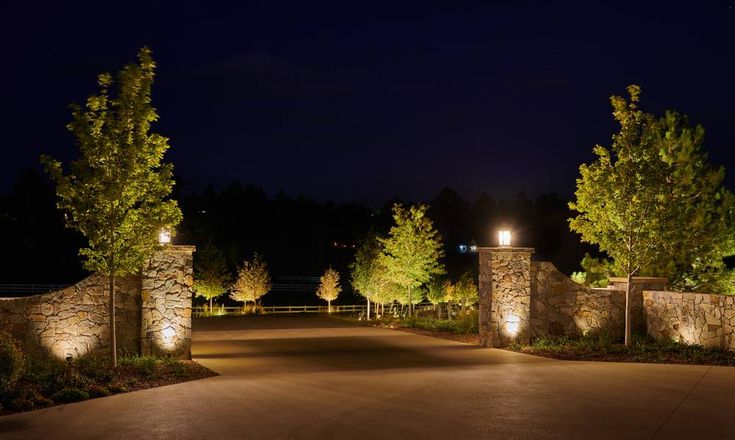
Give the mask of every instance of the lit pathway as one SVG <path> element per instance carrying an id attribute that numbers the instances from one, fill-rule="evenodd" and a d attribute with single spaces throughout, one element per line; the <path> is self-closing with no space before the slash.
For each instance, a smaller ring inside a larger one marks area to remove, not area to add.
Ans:
<path id="1" fill-rule="evenodd" d="M 29 413 L 0 417 L 0 439 L 74 439 L 79 438 L 143 440 L 148 439 L 288 439 L 412 439 L 603 438 L 735 438 L 735 368 L 553 361 L 499 350 L 488 350 L 453 342 L 394 331 L 350 326 L 333 320 L 313 317 L 267 317 L 259 319 L 226 318 L 195 321 L 194 358 L 220 373 L 219 377 L 56 407 Z"/>

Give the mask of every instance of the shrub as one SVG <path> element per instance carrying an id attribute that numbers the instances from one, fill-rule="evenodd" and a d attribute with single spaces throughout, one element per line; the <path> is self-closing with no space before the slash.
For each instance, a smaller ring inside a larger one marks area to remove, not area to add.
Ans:
<path id="1" fill-rule="evenodd" d="M 61 403 L 69 403 L 76 402 L 89 399 L 89 394 L 85 391 L 75 388 L 68 387 L 63 389 L 57 393 L 53 395 L 53 401 Z"/>
<path id="2" fill-rule="evenodd" d="M 127 357 L 121 358 L 119 362 L 120 366 L 126 366 L 131 368 L 136 373 L 148 378 L 152 378 L 156 376 L 159 364 L 159 360 L 152 356 L 144 356 L 135 355 Z"/>
<path id="3" fill-rule="evenodd" d="M 111 361 L 109 355 L 95 354 L 88 354 L 78 358 L 73 362 L 80 374 L 96 381 L 108 382 L 114 377 L 115 371 L 110 367 Z"/>
<path id="4" fill-rule="evenodd" d="M 18 342 L 7 332 L 0 331 L 0 391 L 6 393 L 13 388 L 15 384 L 22 375 L 26 365 L 25 356 Z"/>

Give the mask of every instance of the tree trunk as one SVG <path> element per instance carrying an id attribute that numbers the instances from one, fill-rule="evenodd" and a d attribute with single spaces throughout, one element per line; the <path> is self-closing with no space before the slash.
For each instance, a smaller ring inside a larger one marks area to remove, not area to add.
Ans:
<path id="1" fill-rule="evenodd" d="M 210 315 L 214 315 L 213 308 L 213 297 L 210 297 L 210 304 L 209 313 Z"/>
<path id="2" fill-rule="evenodd" d="M 117 367 L 116 333 L 115 316 L 115 276 L 111 273 L 109 277 L 110 301 L 110 336 L 111 354 L 113 367 Z"/>
<path id="3" fill-rule="evenodd" d="M 408 289 L 408 303 L 409 301 L 408 307 L 408 311 L 409 317 L 413 317 L 413 311 L 412 294 L 412 290 L 410 286 Z"/>
<path id="4" fill-rule="evenodd" d="M 450 301 L 449 300 L 446 304 L 447 319 L 450 321 L 452 320 L 452 306 Z"/>
<path id="5" fill-rule="evenodd" d="M 631 342 L 631 319 L 632 285 L 632 273 L 629 272 L 627 275 L 627 280 L 625 302 L 625 337 L 624 341 L 626 346 L 630 346 Z"/>
<path id="6" fill-rule="evenodd" d="M 331 314 L 331 300 L 328 300 L 328 313 Z"/>
<path id="7" fill-rule="evenodd" d="M 367 319 L 369 322 L 370 318 L 370 301 L 368 297 L 367 302 Z"/>

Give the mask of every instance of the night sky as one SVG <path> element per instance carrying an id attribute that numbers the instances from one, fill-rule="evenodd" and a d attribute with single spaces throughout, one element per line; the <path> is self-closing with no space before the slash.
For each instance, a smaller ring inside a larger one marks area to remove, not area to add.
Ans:
<path id="1" fill-rule="evenodd" d="M 0 193 L 9 190 L 23 169 L 36 165 L 41 152 L 68 161 L 77 155 L 65 125 L 70 119 L 69 102 L 82 102 L 96 90 L 96 75 L 134 60 L 138 47 L 149 45 L 159 66 L 153 101 L 161 116 L 155 130 L 172 139 L 168 160 L 173 161 L 185 189 L 198 190 L 210 182 L 220 186 L 234 179 L 263 186 L 270 193 L 302 194 L 321 200 L 354 201 L 377 204 L 395 195 L 412 200 L 432 198 L 443 186 L 451 186 L 469 199 L 484 191 L 504 198 L 521 191 L 531 195 L 552 191 L 570 197 L 580 163 L 591 160 L 594 143 L 608 144 L 614 129 L 608 98 L 635 82 L 643 87 L 643 109 L 658 113 L 672 107 L 707 128 L 707 149 L 713 162 L 727 166 L 729 188 L 735 187 L 735 107 L 735 2 L 612 3 L 603 7 L 590 2 L 551 4 L 544 2 L 396 2 L 386 7 L 374 2 L 244 2 L 240 4 L 133 2 L 105 3 L 1 1 L 0 34 L 3 61 L 0 76 L 2 87 Z"/>

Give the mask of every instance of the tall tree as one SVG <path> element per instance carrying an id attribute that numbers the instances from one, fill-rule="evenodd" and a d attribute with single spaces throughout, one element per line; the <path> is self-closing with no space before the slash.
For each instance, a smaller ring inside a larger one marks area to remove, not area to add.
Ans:
<path id="1" fill-rule="evenodd" d="M 629 346 L 631 339 L 631 303 L 632 277 L 642 269 L 652 264 L 656 257 L 670 251 L 669 235 L 672 226 L 662 201 L 665 176 L 660 166 L 659 153 L 656 149 L 655 136 L 655 118 L 638 108 L 640 90 L 639 86 L 628 86 L 630 101 L 616 95 L 611 98 L 614 119 L 620 124 L 620 131 L 614 135 L 611 149 L 597 145 L 594 149 L 597 158 L 593 163 L 580 165 L 580 176 L 577 180 L 576 201 L 570 203 L 570 208 L 580 213 L 570 220 L 570 228 L 581 235 L 583 241 L 598 245 L 600 249 L 610 255 L 627 277 L 625 323 L 625 344 Z"/>
<path id="2" fill-rule="evenodd" d="M 193 288 L 195 294 L 209 301 L 210 313 L 213 307 L 213 300 L 227 291 L 230 281 L 230 275 L 224 255 L 220 250 L 210 243 L 206 243 L 195 255 L 194 262 L 194 269 L 195 277 Z"/>
<path id="3" fill-rule="evenodd" d="M 406 210 L 401 204 L 395 204 L 393 208 L 394 225 L 390 229 L 388 237 L 380 240 L 383 245 L 382 263 L 386 267 L 388 279 L 407 290 L 409 309 L 409 315 L 413 316 L 413 296 L 421 296 L 417 289 L 431 280 L 432 276 L 444 274 L 444 268 L 439 260 L 444 256 L 440 234 L 435 230 L 432 222 L 426 215 L 428 207 L 422 204 L 411 206 Z"/>
<path id="4" fill-rule="evenodd" d="M 318 297 L 328 302 L 328 312 L 331 313 L 331 301 L 336 300 L 341 290 L 339 273 L 330 266 L 320 278 L 320 284 L 316 293 Z"/>
<path id="5" fill-rule="evenodd" d="M 255 253 L 253 257 L 252 261 L 245 260 L 238 272 L 238 277 L 233 286 L 229 297 L 235 301 L 244 302 L 246 306 L 249 301 L 257 304 L 258 300 L 270 290 L 272 286 L 270 274 L 269 275 L 267 264 L 259 254 Z"/>
<path id="6" fill-rule="evenodd" d="M 669 239 L 673 244 L 666 255 L 661 255 L 650 268 L 645 268 L 644 272 L 668 276 L 673 286 L 680 289 L 716 292 L 733 292 L 733 271 L 726 268 L 723 258 L 735 254 L 735 196 L 723 186 L 725 168 L 711 165 L 704 149 L 704 128 L 699 125 L 691 127 L 686 116 L 669 110 L 665 115 L 657 120 L 654 142 L 659 155 L 659 165 L 664 177 L 661 203 L 665 206 L 670 225 Z"/>
<path id="7" fill-rule="evenodd" d="M 387 281 L 387 271 L 380 258 L 382 251 L 382 247 L 380 242 L 375 234 L 371 232 L 357 248 L 354 262 L 350 264 L 351 276 L 351 282 L 354 289 L 367 299 L 367 320 L 370 320 L 371 312 L 371 301 L 373 301 L 379 296 Z"/>
<path id="8" fill-rule="evenodd" d="M 82 157 L 71 163 L 70 174 L 64 174 L 61 163 L 43 155 L 41 161 L 56 184 L 59 208 L 67 213 L 67 225 L 81 232 L 88 239 L 88 246 L 80 250 L 86 269 L 107 274 L 109 278 L 110 340 L 113 366 L 117 364 L 115 319 L 115 277 L 137 272 L 158 246 L 158 237 L 163 229 L 173 232 L 183 216 L 175 201 L 169 199 L 174 183 L 171 164 L 162 162 L 164 154 L 169 148 L 168 139 L 156 133 L 150 133 L 151 124 L 159 118 L 151 103 L 151 92 L 155 71 L 155 64 L 148 48 L 142 48 L 138 53 L 138 63 L 127 64 L 118 74 L 115 82 L 110 74 L 104 73 L 98 76 L 99 94 L 88 97 L 85 106 L 72 105 L 72 121 L 67 127 L 74 136 Z"/>

